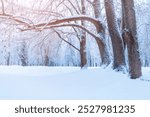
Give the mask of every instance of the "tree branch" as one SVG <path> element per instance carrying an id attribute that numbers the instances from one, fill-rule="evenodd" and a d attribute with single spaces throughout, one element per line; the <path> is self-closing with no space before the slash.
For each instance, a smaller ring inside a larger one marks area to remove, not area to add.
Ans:
<path id="1" fill-rule="evenodd" d="M 67 27 L 76 27 L 81 29 L 85 31 L 89 34 L 96 39 L 100 37 L 99 36 L 93 33 L 84 27 L 80 25 L 76 24 L 60 24 L 62 25 L 57 25 L 47 26 L 43 28 L 41 27 L 42 28 L 37 28 L 37 27 L 35 28 L 39 31 L 41 31 L 44 29 L 50 29 L 54 28 Z M 24 29 L 21 31 L 34 30 L 32 29 Z M 42 30 L 41 30 L 41 29 L 42 29 Z"/>
<path id="2" fill-rule="evenodd" d="M 31 28 L 32 27 L 33 28 L 35 26 L 32 26 L 28 23 L 22 20 L 21 20 L 18 18 L 12 15 L 8 14 L 0 14 L 0 18 L 4 18 L 12 20 L 22 25 L 27 26 L 27 28 Z M 30 20 L 28 21 L 32 22 L 32 24 L 34 23 Z"/>
<path id="3" fill-rule="evenodd" d="M 72 44 L 64 39 L 60 34 L 60 33 L 55 30 L 54 31 L 58 36 L 58 37 L 68 44 L 75 49 L 80 52 L 80 50 Z"/>
<path id="4" fill-rule="evenodd" d="M 79 16 L 66 18 L 62 19 L 57 19 L 59 20 L 52 21 L 48 23 L 43 23 L 35 25 L 35 27 L 39 27 L 37 28 L 45 26 L 57 25 L 63 23 L 74 21 L 82 21 L 80 20 L 88 21 L 92 23 L 97 27 L 98 24 L 99 26 L 99 20 L 98 20 L 94 18 L 89 17 L 85 15 L 81 15 Z"/>

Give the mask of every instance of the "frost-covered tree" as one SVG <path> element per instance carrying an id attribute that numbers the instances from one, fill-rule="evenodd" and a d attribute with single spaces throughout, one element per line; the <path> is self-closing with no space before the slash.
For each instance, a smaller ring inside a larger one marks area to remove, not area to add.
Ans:
<path id="1" fill-rule="evenodd" d="M 139 46 L 137 36 L 137 28 L 136 21 L 134 2 L 133 0 L 127 1 L 129 0 L 122 0 L 122 5 L 123 21 L 123 37 L 126 42 L 127 46 L 128 54 L 129 67 L 129 71 L 131 78 L 135 79 L 140 77 L 142 75 L 141 70 L 141 63 L 140 59 Z"/>
<path id="2" fill-rule="evenodd" d="M 113 68 L 120 71 L 120 70 L 124 69 L 125 65 L 125 58 L 124 51 L 123 40 L 121 36 L 121 35 L 120 31 L 121 32 L 118 25 L 117 20 L 115 13 L 115 10 L 113 0 L 105 0 L 105 5 L 106 13 L 107 21 L 109 32 L 112 42 L 113 51 L 113 55 L 114 59 Z"/>
<path id="3" fill-rule="evenodd" d="M 21 41 L 25 39 L 28 48 L 25 49 L 28 51 L 27 59 L 28 57 L 28 65 L 77 65 L 81 64 L 81 67 L 84 67 L 88 65 L 108 65 L 113 62 L 113 68 L 119 70 L 126 66 L 125 61 L 129 67 L 129 71 L 131 78 L 137 78 L 141 76 L 141 63 L 139 58 L 141 58 L 143 66 L 148 66 L 150 62 L 149 50 L 149 25 L 142 24 L 144 23 L 149 24 L 149 15 L 147 15 L 148 7 L 144 12 L 143 6 L 139 4 L 140 7 L 137 7 L 137 3 L 142 3 L 137 0 L 129 0 L 131 1 L 123 0 L 118 1 L 112 0 L 44 0 L 40 0 L 36 1 L 32 0 L 31 5 L 24 5 L 18 0 L 6 0 L 8 1 L 1 0 L 1 6 L 0 17 L 1 25 L 13 26 L 16 29 L 12 32 L 16 34 L 9 39 L 14 41 L 10 43 L 10 51 L 12 47 L 13 48 L 9 55 L 9 59 L 10 63 L 18 64 L 19 59 L 13 59 L 17 52 L 16 47 L 12 43 L 17 41 L 20 37 Z M 146 14 L 143 13 L 144 17 L 138 17 L 140 13 L 145 12 Z M 26 53 L 20 48 L 24 48 L 20 46 L 18 49 L 22 53 Z M 144 8 L 150 3 L 146 0 Z M 7 38 L 2 39 L 8 42 Z M 134 7 L 134 2 L 136 3 L 136 7 Z M 22 34 L 19 38 L 18 35 Z M 139 10 L 140 12 L 136 12 Z"/>

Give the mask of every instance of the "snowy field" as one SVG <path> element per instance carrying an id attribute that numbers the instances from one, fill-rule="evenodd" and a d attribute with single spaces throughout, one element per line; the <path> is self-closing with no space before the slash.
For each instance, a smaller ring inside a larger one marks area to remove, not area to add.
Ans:
<path id="1" fill-rule="evenodd" d="M 58 99 L 87 99 L 114 99 L 139 99 L 150 99 L 150 68 L 143 68 L 143 76 L 142 78 L 137 80 L 130 80 L 126 74 L 118 73 L 114 71 L 109 68 L 105 69 L 101 68 L 90 68 L 87 70 L 80 70 L 80 68 L 74 67 L 31 67 L 9 66 L 11 67 L 4 66 L 0 66 L 0 99 L 53 99 L 57 100 Z"/>

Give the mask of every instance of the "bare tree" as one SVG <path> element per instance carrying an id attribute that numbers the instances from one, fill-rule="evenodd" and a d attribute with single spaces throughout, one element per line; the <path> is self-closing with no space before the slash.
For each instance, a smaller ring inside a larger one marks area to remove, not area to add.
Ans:
<path id="1" fill-rule="evenodd" d="M 140 59 L 139 48 L 137 36 L 136 21 L 134 2 L 133 0 L 122 0 L 122 9 L 123 17 L 122 15 L 123 19 L 123 37 L 127 45 L 128 52 L 129 68 L 129 72 L 132 79 L 134 79 L 138 78 L 142 75 L 141 70 L 141 63 Z"/>
<path id="2" fill-rule="evenodd" d="M 88 0 L 92 5 L 93 6 L 95 18 L 98 19 L 98 23 L 96 24 L 97 26 L 97 32 L 99 35 L 99 37 L 95 38 L 98 45 L 101 56 L 103 66 L 104 65 L 109 65 L 110 63 L 109 54 L 107 48 L 107 46 L 105 42 L 105 28 L 104 24 L 100 21 L 101 17 L 101 13 L 100 0 L 93 0 L 93 2 L 92 2 Z"/>
<path id="3" fill-rule="evenodd" d="M 83 31 L 82 32 L 80 43 L 80 50 L 81 64 L 81 68 L 86 68 L 87 66 L 87 57 L 86 53 L 87 55 L 86 50 L 86 33 L 87 32 Z M 82 9 L 81 7 L 82 11 L 81 10 L 82 14 L 82 15 L 86 15 L 85 2 L 85 0 L 83 0 L 81 1 L 81 5 Z M 84 28 L 85 26 L 85 21 L 82 21 L 81 19 L 81 24 Z"/>
<path id="4" fill-rule="evenodd" d="M 120 70 L 119 71 L 123 69 L 124 66 L 125 68 L 125 62 L 124 49 L 123 42 L 120 32 L 118 24 L 116 18 L 114 8 L 113 0 L 105 0 L 105 6 L 107 21 L 108 26 L 110 35 L 112 42 L 113 52 L 114 62 L 114 66 L 113 64 L 114 69 Z"/>

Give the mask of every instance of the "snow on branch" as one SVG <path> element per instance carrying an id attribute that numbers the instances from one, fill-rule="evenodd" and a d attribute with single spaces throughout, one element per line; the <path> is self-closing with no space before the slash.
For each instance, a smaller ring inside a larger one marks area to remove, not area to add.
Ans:
<path id="1" fill-rule="evenodd" d="M 14 16 L 13 15 L 2 13 L 4 14 L 0 14 L 0 18 L 8 19 L 9 20 L 14 21 L 19 24 L 27 27 L 27 28 L 31 28 L 32 27 L 33 29 L 34 25 L 33 27 L 34 23 L 32 21 L 26 18 Z M 30 21 L 30 23 L 25 21 L 26 20 Z M 32 26 L 31 24 L 32 22 Z"/>
<path id="2" fill-rule="evenodd" d="M 12 20 L 18 23 L 27 27 L 26 29 L 20 29 L 21 31 L 34 30 L 41 31 L 45 29 L 55 28 L 64 27 L 76 27 L 81 29 L 85 31 L 93 37 L 96 38 L 98 38 L 98 36 L 93 33 L 85 27 L 82 26 L 77 24 L 70 23 L 68 22 L 77 21 L 88 21 L 95 25 L 96 29 L 97 28 L 101 25 L 99 25 L 99 20 L 95 19 L 96 18 L 89 17 L 85 15 L 82 15 L 71 17 L 60 19 L 52 20 L 46 23 L 44 23 L 33 25 L 35 24 L 31 21 L 30 20 L 27 22 L 24 20 L 26 20 L 28 19 L 20 18 L 7 14 L 0 14 L 0 18 L 4 18 Z M 30 21 L 30 24 L 29 22 Z"/>
<path id="3" fill-rule="evenodd" d="M 95 38 L 99 38 L 98 35 L 97 35 L 93 33 L 85 27 L 77 24 L 71 23 L 67 23 L 69 24 L 65 24 L 55 25 L 47 26 L 40 28 L 36 27 L 36 30 L 41 31 L 45 29 L 50 29 L 64 27 L 74 27 L 79 28 L 83 30 L 93 37 Z M 33 30 L 34 29 L 25 29 L 21 31 Z"/>
<path id="4" fill-rule="evenodd" d="M 75 21 L 82 21 L 80 20 L 88 21 L 94 24 L 95 26 L 98 25 L 98 21 L 100 21 L 94 18 L 90 17 L 89 17 L 85 15 L 80 15 L 78 16 L 71 17 L 60 19 L 58 19 L 54 21 L 52 21 L 48 23 L 43 23 L 35 25 L 35 27 L 39 27 L 48 26 L 55 25 L 68 22 Z"/>

